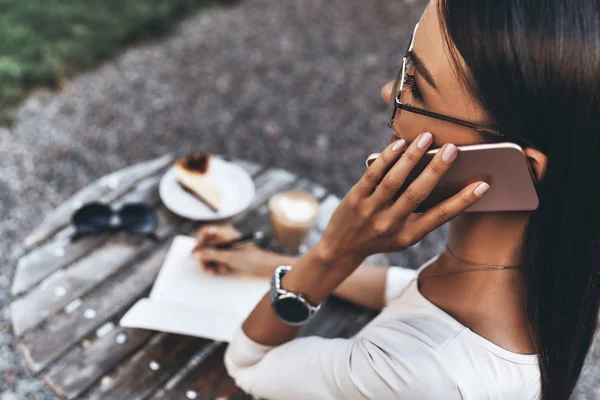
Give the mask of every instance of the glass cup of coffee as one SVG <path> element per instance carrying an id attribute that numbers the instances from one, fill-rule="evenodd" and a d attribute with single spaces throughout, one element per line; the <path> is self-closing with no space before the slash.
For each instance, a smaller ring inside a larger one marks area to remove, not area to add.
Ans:
<path id="1" fill-rule="evenodd" d="M 319 203 L 317 199 L 309 193 L 298 191 L 288 191 L 274 195 L 268 202 L 271 224 L 273 235 L 278 245 L 283 249 L 297 252 L 305 242 L 311 230 L 315 225 L 319 210 Z"/>

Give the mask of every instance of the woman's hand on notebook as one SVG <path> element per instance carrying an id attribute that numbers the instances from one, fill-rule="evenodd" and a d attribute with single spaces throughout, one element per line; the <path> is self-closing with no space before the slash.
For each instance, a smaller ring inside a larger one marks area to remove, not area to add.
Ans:
<path id="1" fill-rule="evenodd" d="M 270 277 L 278 264 L 277 254 L 263 249 L 252 243 L 236 248 L 225 250 L 220 250 L 209 247 L 211 244 L 220 243 L 232 240 L 242 236 L 242 233 L 230 224 L 223 224 L 219 225 L 205 225 L 198 230 L 196 237 L 198 242 L 194 254 L 199 261 L 201 268 L 207 271 L 218 274 L 239 273 L 247 273 L 259 276 Z"/>

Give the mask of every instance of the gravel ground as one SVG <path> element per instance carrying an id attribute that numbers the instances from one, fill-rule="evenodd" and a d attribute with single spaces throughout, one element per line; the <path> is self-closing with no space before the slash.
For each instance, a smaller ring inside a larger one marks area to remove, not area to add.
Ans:
<path id="1" fill-rule="evenodd" d="M 9 322 L 10 285 L 20 242 L 41 221 L 43 216 L 75 192 L 97 178 L 122 167 L 172 151 L 201 150 L 225 153 L 268 165 L 284 168 L 322 183 L 341 197 L 364 171 L 364 160 L 367 155 L 384 147 L 390 135 L 386 125 L 386 108 L 379 94 L 381 86 L 395 73 L 407 39 L 425 4 L 421 1 L 308 0 L 301 2 L 284 2 L 272 0 L 247 0 L 233 8 L 212 7 L 185 21 L 173 35 L 159 42 L 140 45 L 94 70 L 75 77 L 59 92 L 37 91 L 21 106 L 14 128 L 0 131 L 0 230 L 3 234 L 0 251 L 0 400 L 29 399 L 55 399 L 54 395 L 38 380 L 29 374 L 15 348 Z M 600 375 L 596 367 L 584 380 L 585 393 L 576 397 L 583 399 L 600 399 L 600 385 L 590 377 Z M 424 243 L 425 251 L 432 252 L 444 235 L 443 231 Z M 600 354 L 590 360 L 597 367 Z"/>

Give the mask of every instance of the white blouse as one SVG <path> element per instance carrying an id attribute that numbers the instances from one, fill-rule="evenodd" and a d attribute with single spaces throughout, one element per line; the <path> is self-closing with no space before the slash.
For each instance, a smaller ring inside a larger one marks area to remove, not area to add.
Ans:
<path id="1" fill-rule="evenodd" d="M 473 332 L 429 301 L 418 291 L 417 274 L 434 261 L 437 256 L 424 264 L 416 271 L 399 267 L 388 267 L 386 286 L 386 306 L 381 313 L 353 337 L 346 339 L 328 339 L 317 337 L 298 338 L 279 346 L 265 346 L 253 341 L 239 328 L 225 353 L 225 366 L 239 387 L 251 394 L 266 399 L 306 400 L 311 399 L 465 399 L 472 400 L 495 399 L 538 399 L 540 389 L 540 375 L 536 355 L 524 355 L 507 351 Z"/>

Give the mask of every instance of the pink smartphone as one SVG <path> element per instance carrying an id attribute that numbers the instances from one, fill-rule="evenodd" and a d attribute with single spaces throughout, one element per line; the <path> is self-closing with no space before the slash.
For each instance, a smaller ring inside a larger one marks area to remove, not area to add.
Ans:
<path id="1" fill-rule="evenodd" d="M 426 200 L 417 208 L 416 212 L 423 212 L 457 193 L 467 185 L 481 179 L 491 185 L 488 192 L 480 201 L 468 208 L 466 212 L 503 211 L 518 211 L 535 210 L 538 206 L 538 197 L 534 185 L 535 179 L 521 147 L 512 143 L 495 143 L 461 146 L 457 146 L 458 152 L 457 158 Z M 435 149 L 427 152 L 413 170 L 404 184 L 395 196 L 396 200 L 408 186 L 427 166 L 439 149 Z M 365 160 L 368 168 L 380 153 L 373 153 Z"/>

